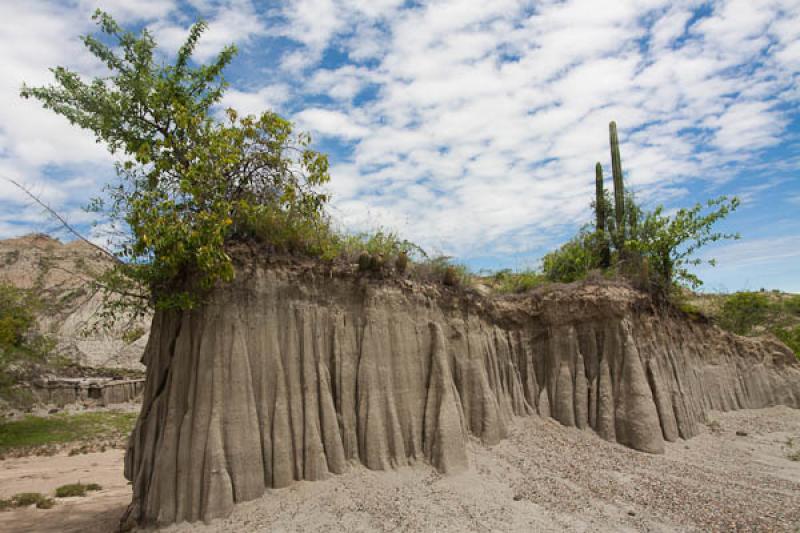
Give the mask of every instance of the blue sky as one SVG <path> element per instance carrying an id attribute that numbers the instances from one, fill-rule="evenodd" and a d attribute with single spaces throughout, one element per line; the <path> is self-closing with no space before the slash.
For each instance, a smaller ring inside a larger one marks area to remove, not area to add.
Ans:
<path id="1" fill-rule="evenodd" d="M 16 95 L 23 81 L 39 85 L 49 81 L 48 67 L 65 64 L 87 76 L 102 74 L 102 67 L 84 50 L 77 36 L 93 31 L 90 15 L 99 6 L 130 27 L 148 27 L 168 55 L 177 49 L 194 19 L 204 17 L 211 26 L 198 48 L 197 59 L 208 60 L 226 44 L 235 42 L 241 51 L 226 75 L 232 85 L 223 104 L 250 113 L 273 108 L 313 135 L 317 148 L 330 153 L 334 217 L 339 225 L 353 230 L 389 228 L 433 251 L 451 255 L 475 269 L 537 266 L 539 258 L 589 220 L 596 160 L 610 173 L 607 124 L 617 120 L 628 183 L 644 205 L 676 208 L 722 194 L 739 194 L 744 203 L 722 228 L 741 233 L 742 240 L 721 244 L 705 253 L 718 259 L 718 267 L 698 269 L 709 290 L 776 288 L 800 293 L 800 2 L 755 0 L 710 2 L 646 0 L 489 1 L 311 0 L 268 2 L 245 0 L 33 1 L 0 3 L 0 174 L 25 183 L 82 228 L 92 221 L 80 208 L 114 175 L 111 157 L 87 133 Z M 0 181 L 0 238 L 55 228 L 16 189 Z"/>

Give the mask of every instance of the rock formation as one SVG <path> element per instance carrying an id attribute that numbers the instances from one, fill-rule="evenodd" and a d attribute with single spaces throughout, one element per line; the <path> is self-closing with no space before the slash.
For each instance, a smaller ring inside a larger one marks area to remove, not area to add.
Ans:
<path id="1" fill-rule="evenodd" d="M 73 403 L 93 404 L 103 406 L 138 401 L 144 389 L 144 379 L 81 378 L 55 378 L 38 380 L 30 390 L 38 403 L 46 405 L 51 404 L 60 407 Z"/>
<path id="2" fill-rule="evenodd" d="M 235 503 L 255 499 L 270 487 L 284 487 L 297 480 L 317 480 L 346 470 L 354 462 L 379 471 L 424 460 L 445 473 L 467 468 L 466 441 L 471 436 L 490 446 L 506 437 L 512 416 L 543 415 L 645 452 L 663 453 L 665 442 L 695 436 L 708 411 L 763 407 L 779 403 L 800 408 L 800 368 L 790 350 L 776 342 L 736 337 L 705 324 L 656 312 L 646 297 L 624 286 L 586 284 L 539 291 L 525 296 L 490 299 L 449 288 L 420 285 L 401 280 L 375 281 L 348 274 L 329 275 L 303 265 L 240 267 L 236 282 L 217 289 L 205 306 L 189 312 L 157 312 L 145 356 L 147 379 L 143 407 L 126 455 L 125 474 L 133 483 L 134 496 L 128 515 L 140 524 L 206 520 L 227 515 Z"/>
<path id="3" fill-rule="evenodd" d="M 0 283 L 7 283 L 23 289 L 33 289 L 44 305 L 38 314 L 39 330 L 56 341 L 59 354 L 85 366 L 143 370 L 140 360 L 147 341 L 149 321 L 137 320 L 131 324 L 125 323 L 110 331 L 90 331 L 101 304 L 102 296 L 91 289 L 93 276 L 112 266 L 110 261 L 93 247 L 79 240 L 65 243 L 43 234 L 32 234 L 14 239 L 0 240 Z"/>

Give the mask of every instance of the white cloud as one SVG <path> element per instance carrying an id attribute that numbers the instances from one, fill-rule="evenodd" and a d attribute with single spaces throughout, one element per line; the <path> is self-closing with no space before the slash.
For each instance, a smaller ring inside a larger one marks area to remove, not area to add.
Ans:
<path id="1" fill-rule="evenodd" d="M 307 91 L 326 95 L 337 100 L 348 102 L 354 98 L 365 88 L 370 84 L 378 82 L 379 76 L 368 69 L 351 65 L 346 65 L 335 69 L 320 69 L 313 74 L 306 87 Z"/>
<path id="2" fill-rule="evenodd" d="M 800 235 L 788 235 L 790 236 L 768 237 L 738 241 L 718 247 L 704 256 L 707 259 L 714 258 L 719 264 L 728 267 L 739 267 L 760 264 L 774 264 L 790 259 L 800 260 Z"/>
<path id="3" fill-rule="evenodd" d="M 338 140 L 350 149 L 331 155 L 335 216 L 347 224 L 371 228 L 377 220 L 422 244 L 461 256 L 535 252 L 587 219 L 596 160 L 610 173 L 607 127 L 609 120 L 618 121 L 628 182 L 648 202 L 673 200 L 702 185 L 745 191 L 752 206 L 764 191 L 785 185 L 732 186 L 728 181 L 735 172 L 756 168 L 761 150 L 787 142 L 787 130 L 800 99 L 796 76 L 800 65 L 800 3 L 783 0 L 624 0 L 600 3 L 595 0 L 494 1 L 443 0 L 408 4 L 400 0 L 299 0 L 271 10 L 249 0 L 186 0 L 211 23 L 198 49 L 198 59 L 208 59 L 230 41 L 239 43 L 244 60 L 223 103 L 248 113 L 277 108 L 322 140 Z M 38 84 L 47 78 L 45 67 L 66 62 L 89 74 L 97 68 L 72 36 L 88 28 L 88 14 L 42 2 L 23 3 L 0 22 L 0 141 L 0 170 L 37 179 L 58 202 L 71 199 L 57 184 L 40 176 L 44 165 L 107 164 L 107 156 L 90 138 L 33 104 L 24 107 L 12 98 L 22 77 Z M 182 43 L 191 19 L 170 4 L 114 2 L 125 16 L 144 20 L 173 51 Z M 261 49 L 262 40 L 281 38 L 280 47 Z M 707 12 L 698 20 L 694 14 L 701 5 Z"/>
<path id="4" fill-rule="evenodd" d="M 243 91 L 232 89 L 228 90 L 224 95 L 222 100 L 220 106 L 224 108 L 232 108 L 243 114 L 247 114 L 258 115 L 263 112 L 268 111 L 278 111 L 282 105 L 286 102 L 289 97 L 289 87 L 284 84 L 277 84 L 263 87 L 254 92 Z"/>
<path id="5" fill-rule="evenodd" d="M 108 164 L 110 159 L 105 148 L 95 143 L 93 135 L 70 125 L 68 121 L 41 107 L 38 102 L 20 99 L 19 92 L 24 83 L 38 85 L 50 83 L 52 78 L 47 68 L 60 64 L 88 74 L 98 73 L 100 66 L 85 50 L 77 35 L 91 31 L 92 25 L 89 15 L 45 2 L 27 2 L 16 5 L 13 13 L 0 13 L 0 171 L 3 177 L 11 178 L 24 183 L 36 183 L 43 168 L 49 165 Z M 70 195 L 54 183 L 44 191 L 51 199 L 57 192 L 62 199 Z M 6 191 L 5 200 L 19 200 L 18 192 Z M 44 36 L 61 36 L 51 39 Z"/>
<path id="6" fill-rule="evenodd" d="M 134 1 L 126 0 L 104 0 L 101 2 L 94 0 L 80 0 L 79 5 L 79 11 L 85 13 L 91 13 L 98 8 L 110 14 L 119 22 L 124 24 L 131 21 L 150 20 L 167 16 L 176 8 L 176 2 L 173 0 L 138 0 Z"/>
<path id="7" fill-rule="evenodd" d="M 343 113 L 319 108 L 309 108 L 295 115 L 294 119 L 301 128 L 324 136 L 339 137 L 346 139 L 354 139 L 362 137 L 369 131 L 354 121 L 353 118 Z"/>
<path id="8" fill-rule="evenodd" d="M 530 228 L 556 235 L 564 224 L 574 226 L 587 216 L 594 161 L 601 161 L 609 173 L 607 123 L 617 119 L 621 131 L 623 160 L 631 185 L 642 188 L 644 200 L 671 199 L 684 193 L 687 179 L 725 180 L 732 164 L 751 162 L 760 149 L 778 144 L 788 124 L 779 104 L 799 100 L 790 72 L 796 58 L 797 29 L 781 22 L 796 15 L 785 2 L 715 2 L 710 16 L 693 21 L 693 12 L 703 2 L 629 1 L 600 3 L 588 0 L 548 1 L 534 5 L 509 0 L 501 2 L 437 2 L 395 12 L 379 24 L 333 1 L 316 4 L 319 13 L 336 13 L 322 22 L 307 17 L 293 26 L 314 36 L 289 34 L 303 45 L 304 69 L 315 63 L 327 47 L 345 47 L 361 35 L 368 40 L 379 34 L 385 41 L 372 53 L 377 63 L 312 71 L 295 96 L 322 93 L 334 99 L 330 105 L 310 110 L 319 130 L 353 143 L 352 157 L 333 168 L 334 184 L 341 169 L 344 185 L 336 188 L 338 213 L 348 220 L 374 220 L 377 208 L 387 220 L 397 221 L 411 238 L 426 243 L 436 238 L 450 253 L 469 254 L 504 244 L 506 249 L 523 250 L 531 248 Z M 355 108 L 351 99 L 367 84 L 377 87 L 377 98 Z"/>
<path id="9" fill-rule="evenodd" d="M 209 26 L 195 48 L 194 58 L 201 62 L 206 62 L 214 58 L 226 46 L 233 44 L 246 47 L 251 39 L 266 32 L 267 28 L 262 19 L 262 14 L 258 12 L 252 0 L 226 0 L 218 2 L 200 2 L 199 7 L 203 18 Z M 185 41 L 190 25 L 194 20 L 176 22 L 171 19 L 162 18 L 149 25 L 157 42 L 167 50 L 176 51 Z"/>

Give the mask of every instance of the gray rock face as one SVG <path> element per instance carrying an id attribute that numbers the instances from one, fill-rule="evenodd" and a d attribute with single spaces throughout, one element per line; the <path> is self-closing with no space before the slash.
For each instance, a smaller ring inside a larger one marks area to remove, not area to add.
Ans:
<path id="1" fill-rule="evenodd" d="M 235 283 L 218 289 L 205 307 L 189 312 L 157 312 L 145 356 L 147 379 L 143 408 L 126 455 L 125 472 L 135 491 L 129 515 L 141 524 L 204 520 L 227 515 L 235 503 L 257 498 L 269 487 L 283 487 L 297 480 L 318 480 L 358 462 L 378 471 L 425 460 L 445 473 L 467 468 L 466 440 L 470 434 L 490 446 L 506 436 L 511 417 L 540 414 L 645 452 L 663 453 L 664 441 L 692 437 L 709 409 L 759 408 L 780 403 L 800 408 L 800 368 L 791 353 L 779 343 L 736 337 L 712 327 L 654 313 L 643 296 L 623 287 L 578 286 L 518 298 L 491 300 L 439 294 L 437 288 L 415 286 L 407 282 L 373 282 L 345 276 L 324 277 L 300 269 L 256 267 L 240 273 Z"/>

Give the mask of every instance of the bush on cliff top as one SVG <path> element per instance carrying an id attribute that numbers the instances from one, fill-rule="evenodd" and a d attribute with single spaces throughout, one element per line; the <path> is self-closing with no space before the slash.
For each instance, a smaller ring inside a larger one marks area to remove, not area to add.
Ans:
<path id="1" fill-rule="evenodd" d="M 119 182 L 106 188 L 105 196 L 92 202 L 92 209 L 107 216 L 111 227 L 123 237 L 116 241 L 118 265 L 100 281 L 102 287 L 122 297 L 143 301 L 161 308 L 191 307 L 197 303 L 197 293 L 235 275 L 225 245 L 232 240 L 254 237 L 265 238 L 278 249 L 324 254 L 331 231 L 323 209 L 329 197 L 318 188 L 329 180 L 327 156 L 310 148 L 310 135 L 296 132 L 291 123 L 272 112 L 243 116 L 228 108 L 221 119 L 217 110 L 227 86 L 222 73 L 237 51 L 228 45 L 209 65 L 194 65 L 192 55 L 207 24 L 195 23 L 173 63 L 163 64 L 156 52 L 156 43 L 147 28 L 135 33 L 122 29 L 112 17 L 98 10 L 94 16 L 101 34 L 82 37 L 86 48 L 109 69 L 108 75 L 86 82 L 77 73 L 62 67 L 52 68 L 55 84 L 42 87 L 24 86 L 20 95 L 37 100 L 72 123 L 90 131 L 118 157 L 117 171 Z M 184 284 L 190 279 L 194 285 L 188 289 Z"/>
<path id="2" fill-rule="evenodd" d="M 146 28 L 135 34 L 122 28 L 110 15 L 98 10 L 94 16 L 101 34 L 82 37 L 86 48 L 108 68 L 108 75 L 86 82 L 76 73 L 63 67 L 52 68 L 55 84 L 41 87 L 23 86 L 21 96 L 38 100 L 47 108 L 67 118 L 73 124 L 90 131 L 118 157 L 117 170 L 119 181 L 106 187 L 104 197 L 93 200 L 89 208 L 108 220 L 114 239 L 116 266 L 102 275 L 97 283 L 107 296 L 102 316 L 110 323 L 120 316 L 141 315 L 150 308 L 191 308 L 199 304 L 205 291 L 235 275 L 227 247 L 234 241 L 254 241 L 276 253 L 299 254 L 326 259 L 343 258 L 354 261 L 363 251 L 393 264 L 399 255 L 428 259 L 419 248 L 389 232 L 349 234 L 334 230 L 325 208 L 330 197 L 320 188 L 329 181 L 327 156 L 312 149 L 310 135 L 296 131 L 292 123 L 271 112 L 241 117 L 233 108 L 220 113 L 219 106 L 227 86 L 222 73 L 236 54 L 235 46 L 226 46 L 210 64 L 197 65 L 192 61 L 195 48 L 207 26 L 203 21 L 194 24 L 173 63 L 161 63 L 154 39 Z"/>
<path id="3" fill-rule="evenodd" d="M 555 251 L 545 256 L 543 263 L 544 272 L 551 280 L 568 282 L 583 278 L 591 271 L 597 269 L 627 278 L 637 286 L 659 299 L 666 299 L 674 296 L 682 284 L 696 288 L 703 282 L 689 269 L 706 261 L 696 256 L 698 250 L 708 244 L 724 239 L 739 239 L 738 234 L 725 233 L 713 230 L 716 224 L 739 206 L 739 199 L 724 196 L 678 210 L 672 215 L 665 214 L 662 205 L 649 212 L 640 209 L 631 192 L 625 188 L 617 125 L 612 121 L 609 125 L 609 137 L 611 153 L 614 197 L 606 187 L 601 163 L 597 162 L 594 169 L 595 195 L 591 204 L 595 216 L 594 229 L 587 225 L 578 232 L 577 236 Z M 714 265 L 713 259 L 706 262 Z"/>

